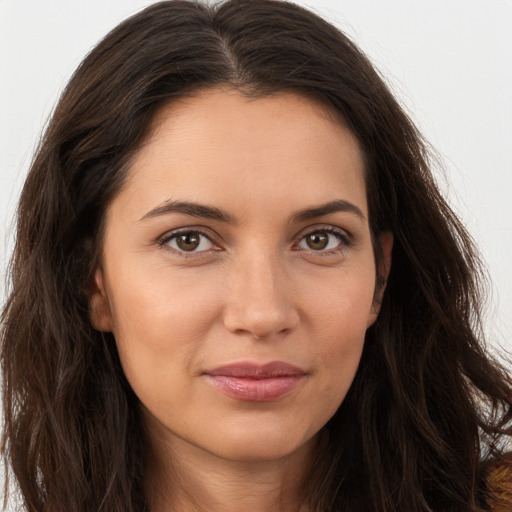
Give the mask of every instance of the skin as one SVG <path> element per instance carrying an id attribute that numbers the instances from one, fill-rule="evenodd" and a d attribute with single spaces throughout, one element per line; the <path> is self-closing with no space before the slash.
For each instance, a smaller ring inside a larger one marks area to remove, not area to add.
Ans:
<path id="1" fill-rule="evenodd" d="M 301 490 L 324 424 L 333 415 L 347 393 L 359 364 L 366 329 L 377 319 L 380 290 L 376 290 L 376 264 L 370 235 L 362 154 L 354 136 L 335 114 L 322 105 L 295 93 L 282 93 L 255 100 L 229 89 L 213 89 L 164 107 L 158 114 L 145 144 L 134 157 L 125 185 L 108 208 L 101 266 L 95 270 L 95 288 L 91 296 L 91 319 L 97 329 L 114 333 L 125 375 L 141 401 L 149 438 L 147 492 L 151 510 L 294 511 L 308 509 Z M 224 365 L 244 361 L 261 364 L 281 360 L 305 371 L 297 387 L 284 397 L 265 402 L 242 401 L 226 395 L 210 384 L 204 372 Z M 222 211 L 230 220 L 201 217 L 197 211 L 167 211 L 178 202 L 199 203 Z M 379 271 L 385 275 L 389 271 L 392 237 L 387 233 L 379 239 L 385 256 Z M 312 213 L 299 219 L 296 213 L 342 200 L 340 211 Z M 205 233 L 178 240 L 175 230 Z"/>

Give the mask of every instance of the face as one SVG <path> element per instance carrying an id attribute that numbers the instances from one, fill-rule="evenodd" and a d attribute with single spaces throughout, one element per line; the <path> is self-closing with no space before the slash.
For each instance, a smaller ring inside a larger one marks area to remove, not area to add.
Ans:
<path id="1" fill-rule="evenodd" d="M 285 93 L 251 101 L 233 90 L 210 90 L 166 107 L 158 115 L 149 138 L 134 157 L 125 185 L 108 208 L 101 266 L 96 271 L 91 303 L 92 322 L 98 330 L 113 332 L 126 377 L 140 399 L 147 423 L 170 447 L 187 446 L 211 455 L 238 460 L 266 460 L 286 456 L 307 445 L 335 412 L 348 391 L 360 360 L 366 330 L 378 315 L 375 298 L 376 269 L 369 227 L 362 155 L 355 137 L 329 110 L 301 96 Z M 389 260 L 391 236 L 381 237 L 385 258 Z"/>

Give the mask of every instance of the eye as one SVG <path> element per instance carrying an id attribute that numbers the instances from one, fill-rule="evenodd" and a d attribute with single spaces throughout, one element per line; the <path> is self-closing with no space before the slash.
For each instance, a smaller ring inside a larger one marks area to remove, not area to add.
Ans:
<path id="1" fill-rule="evenodd" d="M 335 252 L 344 248 L 350 245 L 350 237 L 343 231 L 332 228 L 322 228 L 308 233 L 303 236 L 298 244 L 298 248 L 318 252 Z"/>
<path id="2" fill-rule="evenodd" d="M 183 253 L 203 252 L 211 250 L 216 246 L 214 244 L 208 236 L 198 231 L 182 231 L 168 235 L 160 241 L 160 246 L 166 246 L 175 251 Z"/>

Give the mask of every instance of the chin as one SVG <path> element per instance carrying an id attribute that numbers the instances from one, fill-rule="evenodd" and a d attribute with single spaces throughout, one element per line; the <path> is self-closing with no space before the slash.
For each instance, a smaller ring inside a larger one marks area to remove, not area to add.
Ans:
<path id="1" fill-rule="evenodd" d="M 278 460 L 286 457 L 308 452 L 310 447 L 314 444 L 317 432 L 295 430 L 270 422 L 261 424 L 254 423 L 248 428 L 227 429 L 210 438 L 210 452 L 216 454 L 220 457 L 234 461 L 250 462 Z"/>

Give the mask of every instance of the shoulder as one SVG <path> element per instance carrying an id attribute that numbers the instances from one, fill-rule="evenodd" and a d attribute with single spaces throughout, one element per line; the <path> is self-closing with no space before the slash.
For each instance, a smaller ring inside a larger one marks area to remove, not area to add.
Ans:
<path id="1" fill-rule="evenodd" d="M 486 484 L 489 508 L 489 512 L 512 512 L 512 452 L 499 459 L 489 462 L 484 469 L 484 475 Z"/>

